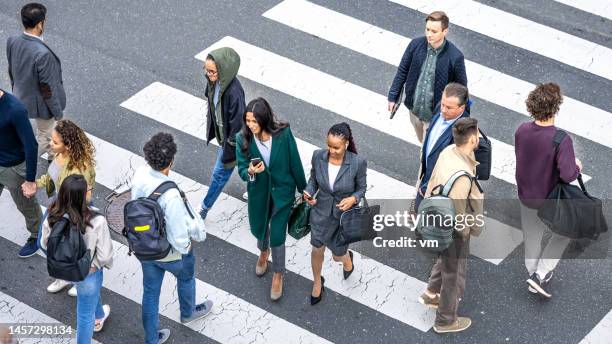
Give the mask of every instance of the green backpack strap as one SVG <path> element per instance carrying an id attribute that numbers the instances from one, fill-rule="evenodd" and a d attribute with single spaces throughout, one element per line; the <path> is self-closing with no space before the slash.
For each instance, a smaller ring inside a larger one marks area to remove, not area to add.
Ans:
<path id="1" fill-rule="evenodd" d="M 461 177 L 465 176 L 469 178 L 470 182 L 470 186 L 474 179 L 469 173 L 463 170 L 462 170 L 455 172 L 445 184 L 441 193 L 442 196 L 448 197 L 449 194 L 456 181 Z"/>

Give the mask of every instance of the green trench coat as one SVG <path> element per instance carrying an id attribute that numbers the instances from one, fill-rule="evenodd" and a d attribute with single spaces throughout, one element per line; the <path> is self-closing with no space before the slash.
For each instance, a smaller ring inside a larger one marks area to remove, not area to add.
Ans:
<path id="1" fill-rule="evenodd" d="M 262 173 L 256 174 L 254 182 L 249 180 L 248 169 L 251 158 L 262 158 L 254 139 L 250 142 L 248 152 L 242 152 L 243 137 L 241 133 L 236 135 L 236 146 L 238 171 L 241 178 L 247 182 L 248 202 L 248 213 L 251 232 L 258 240 L 264 240 L 266 229 L 270 224 L 270 246 L 275 247 L 284 245 L 286 239 L 288 219 L 292 205 L 295 199 L 295 191 L 302 193 L 306 185 L 306 181 L 304 172 L 294 136 L 289 128 L 284 128 L 277 135 L 272 137 L 272 149 L 269 164 Z M 270 215 L 271 199 L 277 211 Z"/>

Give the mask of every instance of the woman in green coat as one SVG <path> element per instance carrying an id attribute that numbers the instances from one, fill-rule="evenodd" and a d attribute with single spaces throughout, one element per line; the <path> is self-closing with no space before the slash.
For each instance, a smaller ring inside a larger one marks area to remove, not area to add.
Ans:
<path id="1" fill-rule="evenodd" d="M 277 301 L 282 295 L 282 280 L 285 269 L 285 243 L 289 216 L 296 192 L 302 193 L 306 185 L 304 172 L 296 143 L 288 124 L 276 119 L 268 102 L 262 98 L 258 98 L 248 103 L 243 119 L 243 128 L 236 137 L 237 147 L 236 151 L 239 176 L 247 183 L 249 221 L 252 233 L 257 239 L 258 248 L 261 252 L 255 270 L 257 276 L 263 276 L 267 270 L 269 256 L 271 251 L 273 276 L 270 295 L 272 300 Z"/>

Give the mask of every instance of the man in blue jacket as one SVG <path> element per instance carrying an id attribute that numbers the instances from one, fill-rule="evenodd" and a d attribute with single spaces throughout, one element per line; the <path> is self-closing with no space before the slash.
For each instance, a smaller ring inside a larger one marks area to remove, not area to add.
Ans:
<path id="1" fill-rule="evenodd" d="M 19 257 L 24 258 L 34 255 L 38 249 L 37 242 L 38 230 L 42 213 L 35 196 L 36 190 L 37 152 L 38 146 L 28 116 L 28 112 L 22 103 L 14 96 L 0 89 L 0 195 L 5 187 L 9 192 L 18 209 L 24 217 L 30 236 L 19 253 Z"/>
<path id="2" fill-rule="evenodd" d="M 467 78 L 463 54 L 457 47 L 445 38 L 448 32 L 449 20 L 448 16 L 442 11 L 436 11 L 427 16 L 425 36 L 413 39 L 405 51 L 388 94 L 388 106 L 390 112 L 397 103 L 402 87 L 405 87 L 405 97 L 404 104 L 410 111 L 410 119 L 418 139 L 422 144 L 424 135 L 434 114 L 434 107 L 440 102 L 443 89 L 448 83 L 455 82 L 467 86 Z"/>
<path id="3" fill-rule="evenodd" d="M 418 209 L 420 202 L 423 198 L 436 163 L 440 154 L 445 148 L 454 143 L 452 132 L 452 126 L 458 119 L 470 116 L 470 104 L 468 88 L 458 83 L 450 83 L 444 89 L 439 107 L 437 107 L 429 128 L 427 131 L 421 151 L 421 159 L 419 176 L 417 184 L 417 192 L 415 204 L 415 209 Z"/>

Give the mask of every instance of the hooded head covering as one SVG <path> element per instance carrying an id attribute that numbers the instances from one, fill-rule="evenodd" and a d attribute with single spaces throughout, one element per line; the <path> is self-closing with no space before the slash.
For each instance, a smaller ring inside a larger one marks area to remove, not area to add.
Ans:
<path id="1" fill-rule="evenodd" d="M 209 54 L 214 60 L 217 69 L 219 82 L 221 87 L 220 91 L 221 95 L 237 74 L 240 66 L 240 57 L 234 49 L 227 47 L 212 50 Z M 209 79 L 207 74 L 206 77 L 209 83 L 209 89 L 213 90 L 213 83 Z"/>

